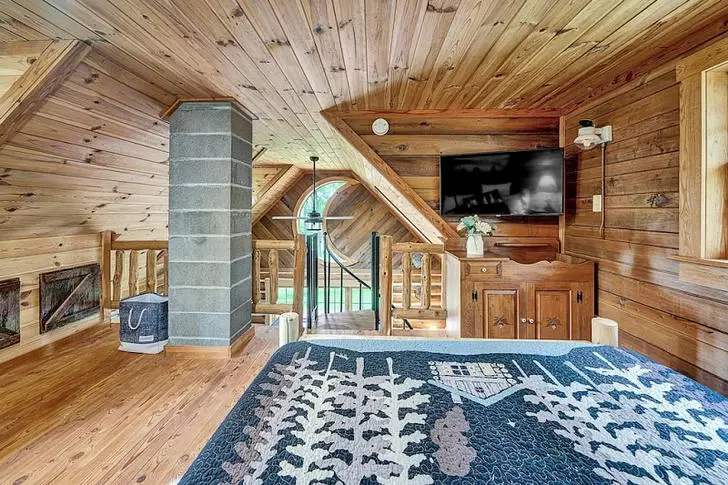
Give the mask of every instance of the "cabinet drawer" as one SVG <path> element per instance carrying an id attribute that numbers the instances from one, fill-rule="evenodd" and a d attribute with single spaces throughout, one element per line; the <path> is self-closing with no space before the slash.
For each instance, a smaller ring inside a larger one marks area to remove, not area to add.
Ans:
<path id="1" fill-rule="evenodd" d="M 465 270 L 464 272 L 467 277 L 475 281 L 482 280 L 502 279 L 502 263 L 498 262 L 467 262 L 465 265 Z"/>

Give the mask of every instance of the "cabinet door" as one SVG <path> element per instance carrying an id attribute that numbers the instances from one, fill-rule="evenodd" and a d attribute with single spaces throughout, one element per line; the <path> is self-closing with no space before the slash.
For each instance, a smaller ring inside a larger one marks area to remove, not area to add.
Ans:
<path id="1" fill-rule="evenodd" d="M 510 285 L 476 284 L 476 323 L 482 330 L 479 334 L 486 338 L 494 338 L 513 339 L 518 338 L 520 321 L 525 301 L 523 297 L 524 292 L 522 287 L 518 285 Z"/>
<path id="2" fill-rule="evenodd" d="M 572 338 L 575 321 L 574 314 L 574 307 L 576 296 L 576 292 L 570 284 L 543 285 L 532 285 L 532 294 L 534 306 L 533 317 L 537 339 L 547 339 L 568 340 Z"/>

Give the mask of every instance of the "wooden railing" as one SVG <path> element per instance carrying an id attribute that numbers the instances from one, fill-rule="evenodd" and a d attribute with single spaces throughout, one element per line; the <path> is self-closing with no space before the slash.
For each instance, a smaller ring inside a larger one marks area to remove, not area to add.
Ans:
<path id="1" fill-rule="evenodd" d="M 444 268 L 444 245 L 405 242 L 393 244 L 390 236 L 381 236 L 381 265 L 380 269 L 381 297 L 380 306 L 381 310 L 382 332 L 387 335 L 391 334 L 391 318 L 418 320 L 442 320 L 447 318 L 447 313 L 444 302 L 444 297 L 440 295 L 440 306 L 435 308 L 432 304 L 433 283 L 432 272 L 432 257 L 440 257 L 440 268 Z M 394 253 L 402 253 L 401 269 L 402 277 L 402 301 L 401 306 L 392 308 L 393 267 Z M 420 289 L 419 306 L 415 308 L 412 305 L 413 271 L 411 256 L 414 252 L 422 254 L 422 265 L 419 273 Z M 443 271 L 441 275 L 443 281 L 445 276 Z M 441 282 L 441 291 L 444 286 Z"/>
<path id="2" fill-rule="evenodd" d="M 253 267 L 252 271 L 253 283 L 253 312 L 265 314 L 279 314 L 292 311 L 299 315 L 299 322 L 302 318 L 305 272 L 305 259 L 306 255 L 305 240 L 304 235 L 297 235 L 293 241 L 277 240 L 253 240 Z M 281 277 L 279 251 L 292 251 L 294 256 L 293 279 L 293 304 L 278 303 L 278 290 Z M 262 260 L 263 256 L 267 257 L 267 273 L 262 272 Z"/>
<path id="3" fill-rule="evenodd" d="M 113 231 L 105 231 L 101 233 L 102 242 L 101 246 L 102 256 L 101 263 L 102 279 L 102 301 L 104 310 L 117 309 L 122 297 L 134 296 L 146 292 L 155 292 L 161 294 L 166 294 L 168 289 L 168 268 L 169 264 L 168 249 L 168 241 L 164 240 L 136 241 L 116 241 Z M 144 260 L 143 273 L 140 273 L 140 262 Z"/>
<path id="4" fill-rule="evenodd" d="M 167 293 L 169 260 L 168 251 L 168 241 L 116 241 L 113 231 L 105 231 L 101 233 L 102 243 L 102 302 L 104 310 L 117 309 L 120 299 L 146 292 Z M 293 241 L 271 240 L 253 240 L 253 266 L 252 271 L 253 313 L 276 314 L 294 311 L 302 317 L 305 274 L 305 256 L 306 252 L 304 236 L 300 235 Z M 293 304 L 278 304 L 278 290 L 280 278 L 279 251 L 292 251 L 294 255 L 293 282 Z M 261 269 L 261 256 L 265 253 L 268 263 L 267 274 L 264 279 Z"/>

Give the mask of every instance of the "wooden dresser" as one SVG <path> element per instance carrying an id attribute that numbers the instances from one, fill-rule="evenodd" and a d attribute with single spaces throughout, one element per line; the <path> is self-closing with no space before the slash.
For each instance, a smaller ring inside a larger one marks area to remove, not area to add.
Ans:
<path id="1" fill-rule="evenodd" d="M 449 327 L 459 326 L 459 336 L 481 338 L 587 340 L 591 339 L 591 326 L 590 321 L 594 314 L 594 263 L 589 261 L 570 263 L 559 261 L 542 261 L 531 264 L 522 264 L 502 256 L 486 253 L 484 257 L 468 258 L 458 252 L 450 252 L 448 278 L 459 275 L 459 310 L 454 316 L 456 320 L 447 322 Z"/>

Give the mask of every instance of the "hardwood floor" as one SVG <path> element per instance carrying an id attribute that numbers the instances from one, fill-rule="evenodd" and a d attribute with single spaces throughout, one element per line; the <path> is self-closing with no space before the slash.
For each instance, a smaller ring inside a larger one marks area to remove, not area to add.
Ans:
<path id="1" fill-rule="evenodd" d="M 375 316 L 373 311 L 369 310 L 362 311 L 340 312 L 319 315 L 318 325 L 310 330 L 306 330 L 303 338 L 311 339 L 316 338 L 323 338 L 339 336 L 379 337 L 383 336 L 375 328 Z M 445 328 L 420 328 L 410 329 L 394 328 L 391 336 L 400 337 L 439 338 L 446 338 Z"/>
<path id="2" fill-rule="evenodd" d="M 316 325 L 311 329 L 311 333 L 336 333 L 360 331 L 369 331 L 376 334 L 374 312 L 370 310 L 365 310 L 361 311 L 341 312 L 334 312 L 327 314 L 320 314 Z"/>
<path id="3" fill-rule="evenodd" d="M 264 365 L 277 346 L 277 327 L 257 326 L 255 337 L 238 356 L 228 360 L 197 360 L 151 355 L 131 354 L 117 351 L 118 326 L 99 325 L 0 365 L 0 484 L 128 484 L 133 483 L 166 484 L 181 476 L 248 385 Z"/>

